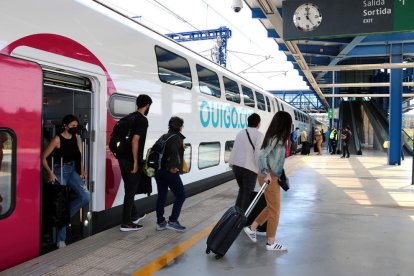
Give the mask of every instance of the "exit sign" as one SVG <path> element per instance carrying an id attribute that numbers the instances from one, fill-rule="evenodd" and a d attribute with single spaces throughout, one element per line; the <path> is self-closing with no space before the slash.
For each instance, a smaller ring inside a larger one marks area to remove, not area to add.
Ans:
<path id="1" fill-rule="evenodd" d="M 333 110 L 334 109 L 330 108 L 328 110 L 328 119 L 333 119 Z"/>
<path id="2" fill-rule="evenodd" d="M 283 38 L 286 40 L 294 40 L 316 38 L 324 38 L 341 37 L 384 33 L 403 32 L 414 31 L 414 22 L 413 18 L 414 10 L 414 0 L 290 0 L 288 1 L 283 1 Z"/>

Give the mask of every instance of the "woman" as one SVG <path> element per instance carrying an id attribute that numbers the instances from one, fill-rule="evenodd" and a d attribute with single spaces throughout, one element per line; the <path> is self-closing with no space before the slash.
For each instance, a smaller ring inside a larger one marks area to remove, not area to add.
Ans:
<path id="1" fill-rule="evenodd" d="M 258 215 L 250 227 L 248 226 L 244 228 L 245 232 L 252 241 L 256 243 L 256 230 L 259 225 L 263 225 L 267 220 L 267 239 L 266 250 L 275 251 L 286 251 L 287 247 L 278 243 L 275 238 L 280 216 L 280 189 L 278 179 L 282 173 L 285 160 L 286 144 L 289 139 L 292 121 L 290 114 L 284 111 L 279 111 L 274 116 L 265 135 L 261 151 L 259 157 L 259 182 L 261 186 L 266 182 L 271 181 L 264 193 L 267 205 L 263 211 Z"/>
<path id="2" fill-rule="evenodd" d="M 66 185 L 77 195 L 69 202 L 69 209 L 70 217 L 74 216 L 81 208 L 89 203 L 90 195 L 86 188 L 83 180 L 87 179 L 81 164 L 81 154 L 76 136 L 78 129 L 79 120 L 74 115 L 66 115 L 62 120 L 62 128 L 61 133 L 55 136 L 48 145 L 44 151 L 42 157 L 42 164 L 48 174 L 48 178 L 49 182 L 54 183 L 57 179 L 62 185 Z M 66 246 L 66 226 L 65 226 L 58 229 L 57 242 L 58 249 Z M 52 171 L 48 164 L 47 158 L 53 153 L 55 163 Z"/>
<path id="3" fill-rule="evenodd" d="M 184 123 L 183 119 L 176 117 L 171 117 L 168 124 L 169 132 L 161 137 L 167 141 L 161 163 L 161 169 L 155 172 L 155 177 L 157 185 L 158 193 L 156 208 L 157 221 L 156 228 L 159 231 L 167 229 L 175 230 L 181 232 L 185 231 L 186 227 L 182 226 L 178 221 L 182 206 L 186 197 L 184 187 L 180 175 L 183 171 L 184 139 L 186 138 L 181 133 Z M 175 197 L 172 212 L 167 223 L 164 215 L 164 208 L 167 200 L 168 188 L 170 188 Z"/>

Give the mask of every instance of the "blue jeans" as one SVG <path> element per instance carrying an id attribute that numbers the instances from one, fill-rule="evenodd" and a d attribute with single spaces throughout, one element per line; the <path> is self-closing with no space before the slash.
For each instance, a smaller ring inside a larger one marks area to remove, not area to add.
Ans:
<path id="1" fill-rule="evenodd" d="M 156 208 L 157 222 L 160 223 L 165 221 L 164 214 L 164 208 L 167 200 L 168 188 L 170 188 L 175 197 L 175 199 L 171 215 L 169 218 L 170 221 L 175 222 L 177 221 L 181 211 L 181 209 L 186 197 L 184 187 L 179 174 L 177 173 L 173 174 L 166 170 L 157 170 L 155 174 L 156 184 L 157 182 L 158 195 L 157 199 Z"/>
<path id="2" fill-rule="evenodd" d="M 76 171 L 74 162 L 69 163 L 64 163 L 62 171 L 63 171 L 63 177 L 64 181 L 62 181 L 61 176 L 61 171 L 60 164 L 54 166 L 54 172 L 59 181 L 62 185 L 66 185 L 77 195 L 69 204 L 69 209 L 70 217 L 74 216 L 81 208 L 89 203 L 90 199 L 90 193 L 86 189 L 84 182 Z M 66 227 L 58 228 L 57 241 L 66 241 Z"/>

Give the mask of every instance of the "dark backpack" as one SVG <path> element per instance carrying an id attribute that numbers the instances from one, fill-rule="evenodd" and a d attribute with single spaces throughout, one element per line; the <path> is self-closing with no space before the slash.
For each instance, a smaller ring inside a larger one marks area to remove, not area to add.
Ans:
<path id="1" fill-rule="evenodd" d="M 112 152 L 117 159 L 122 158 L 132 157 L 132 147 L 131 143 L 133 134 L 132 133 L 132 127 L 135 116 L 134 112 L 120 119 L 114 126 L 110 137 L 109 146 L 110 151 Z"/>
<path id="2" fill-rule="evenodd" d="M 169 139 L 177 135 L 175 134 L 168 134 L 168 133 L 161 136 L 148 151 L 147 154 L 144 165 L 143 169 L 146 175 L 150 177 L 154 176 L 156 170 L 160 170 L 162 166 L 162 164 L 165 148 L 167 143 Z"/>

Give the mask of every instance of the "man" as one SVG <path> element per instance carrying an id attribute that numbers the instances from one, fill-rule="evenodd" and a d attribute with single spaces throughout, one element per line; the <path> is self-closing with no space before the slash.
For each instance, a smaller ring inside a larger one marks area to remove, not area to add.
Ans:
<path id="1" fill-rule="evenodd" d="M 258 157 L 264 136 L 258 129 L 260 126 L 261 119 L 259 115 L 253 112 L 248 118 L 248 128 L 240 131 L 237 135 L 230 155 L 229 162 L 230 166 L 231 166 L 239 188 L 237 199 L 235 205 L 245 211 L 250 204 L 251 198 L 251 194 L 254 190 L 257 181 L 258 165 Z"/>
<path id="2" fill-rule="evenodd" d="M 332 148 L 332 152 L 331 153 L 332 155 L 336 154 L 337 150 L 338 134 L 338 133 L 335 126 L 333 126 L 333 128 L 331 132 L 329 137 Z"/>
<path id="3" fill-rule="evenodd" d="M 152 104 L 152 100 L 148 95 L 140 94 L 136 100 L 137 110 L 133 114 L 132 125 L 131 129 L 133 134 L 131 144 L 131 154 L 128 156 L 118 158 L 118 160 L 124 185 L 125 195 L 124 194 L 123 208 L 122 223 L 120 229 L 122 231 L 134 231 L 142 229 L 143 225 L 138 225 L 138 222 L 145 217 L 145 214 L 141 216 L 138 213 L 135 206 L 134 199 L 142 172 L 143 158 L 143 153 L 147 133 L 148 121 L 146 117 Z"/>
<path id="4" fill-rule="evenodd" d="M 348 158 L 350 157 L 349 149 L 349 145 L 351 138 L 350 140 L 351 133 L 350 128 L 347 126 L 342 132 L 341 136 L 343 149 L 343 154 L 341 158 L 345 158 L 345 154 L 347 159 Z"/>
<path id="5" fill-rule="evenodd" d="M 299 127 L 296 127 L 295 131 L 293 133 L 292 131 L 291 141 L 292 139 L 291 154 L 293 154 L 291 155 L 296 154 L 297 150 L 297 146 L 299 135 Z"/>

